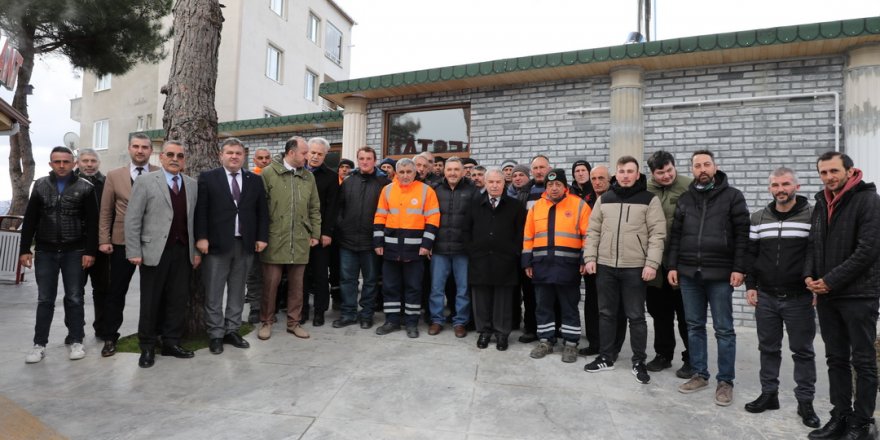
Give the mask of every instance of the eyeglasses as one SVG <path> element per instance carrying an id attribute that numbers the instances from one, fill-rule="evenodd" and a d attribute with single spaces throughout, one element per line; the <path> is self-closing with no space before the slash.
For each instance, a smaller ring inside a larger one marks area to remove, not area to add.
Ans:
<path id="1" fill-rule="evenodd" d="M 176 157 L 177 159 L 181 160 L 185 158 L 185 154 L 183 153 L 165 152 L 164 154 L 166 158 L 173 159 Z"/>

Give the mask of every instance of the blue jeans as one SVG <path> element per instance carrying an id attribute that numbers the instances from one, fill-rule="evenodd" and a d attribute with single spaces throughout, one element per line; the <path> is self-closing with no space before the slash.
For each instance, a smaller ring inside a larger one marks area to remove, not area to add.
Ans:
<path id="1" fill-rule="evenodd" d="M 735 376 L 736 338 L 733 325 L 732 304 L 732 295 L 733 289 L 728 280 L 703 280 L 699 273 L 694 278 L 679 275 L 686 320 L 688 325 L 689 353 L 693 372 L 708 380 L 710 376 L 707 363 L 707 335 L 706 331 L 707 315 L 707 303 L 711 310 L 718 354 L 718 367 L 717 380 L 732 384 Z"/>
<path id="2" fill-rule="evenodd" d="M 471 307 L 467 281 L 468 259 L 467 254 L 457 254 L 447 255 L 433 254 L 431 260 L 431 290 L 429 305 L 432 322 L 442 325 L 445 321 L 444 310 L 445 288 L 447 279 L 451 271 L 455 279 L 456 293 L 455 305 L 456 313 L 453 319 L 454 326 L 467 324 L 470 319 Z"/>
<path id="3" fill-rule="evenodd" d="M 43 251 L 36 251 L 34 261 L 35 278 L 38 286 L 38 300 L 34 340 L 34 344 L 45 346 L 48 342 L 48 338 L 53 317 L 57 292 L 59 270 L 62 276 L 64 291 L 65 324 L 69 332 L 65 340 L 65 344 L 80 343 L 84 340 L 84 299 L 82 258 L 83 254 L 82 250 L 61 252 Z"/>
<path id="4" fill-rule="evenodd" d="M 352 320 L 357 316 L 361 319 L 372 319 L 374 312 L 377 293 L 377 284 L 379 264 L 379 258 L 373 250 L 361 251 L 354 251 L 339 247 L 340 263 L 340 293 L 342 301 L 341 308 L 341 318 Z M 363 284 L 359 303 L 361 310 L 358 314 L 358 280 L 359 274 L 363 274 Z"/>

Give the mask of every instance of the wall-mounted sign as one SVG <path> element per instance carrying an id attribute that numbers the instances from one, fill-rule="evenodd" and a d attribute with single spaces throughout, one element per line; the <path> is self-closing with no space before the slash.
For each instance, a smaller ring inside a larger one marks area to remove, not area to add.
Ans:
<path id="1" fill-rule="evenodd" d="M 4 36 L 0 36 L 0 85 L 9 90 L 14 90 L 18 72 L 23 63 L 23 58 L 16 48 L 13 47 L 8 37 Z"/>
<path id="2" fill-rule="evenodd" d="M 426 151 L 439 154 L 448 153 L 466 157 L 469 153 L 469 127 L 470 107 L 464 104 L 423 108 L 391 111 L 386 113 L 385 131 L 385 156 L 410 156 Z"/>

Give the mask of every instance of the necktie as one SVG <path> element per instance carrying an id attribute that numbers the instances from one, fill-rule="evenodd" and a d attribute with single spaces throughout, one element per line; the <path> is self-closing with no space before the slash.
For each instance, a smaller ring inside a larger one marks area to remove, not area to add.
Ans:
<path id="1" fill-rule="evenodd" d="M 136 167 L 137 175 L 140 176 L 142 175 L 144 168 L 142 167 Z"/>
<path id="2" fill-rule="evenodd" d="M 172 190 L 175 195 L 179 194 L 179 193 L 178 176 L 173 176 L 172 181 L 173 181 Z"/>
<path id="3" fill-rule="evenodd" d="M 497 198 L 493 198 L 495 197 L 491 198 L 490 197 L 490 202 L 493 209 L 495 209 L 497 206 Z"/>
<path id="4" fill-rule="evenodd" d="M 240 199 L 240 188 L 238 183 L 236 177 L 238 173 L 231 173 L 232 179 L 231 188 L 232 186 L 232 195 L 236 205 L 239 203 Z"/>

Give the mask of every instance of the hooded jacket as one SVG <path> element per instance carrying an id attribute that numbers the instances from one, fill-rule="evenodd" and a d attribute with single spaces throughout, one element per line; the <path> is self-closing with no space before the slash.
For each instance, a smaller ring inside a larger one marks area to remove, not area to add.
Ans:
<path id="1" fill-rule="evenodd" d="M 588 237 L 584 245 L 584 262 L 596 261 L 601 265 L 616 268 L 638 268 L 647 266 L 657 270 L 662 261 L 666 228 L 666 222 L 659 199 L 653 194 L 647 191 L 647 179 L 642 173 L 636 183 L 630 188 L 621 187 L 615 180 L 608 192 L 604 193 L 595 203 L 589 222 Z"/>
<path id="2" fill-rule="evenodd" d="M 819 300 L 846 298 L 880 298 L 880 199 L 875 184 L 861 181 L 861 171 L 857 169 L 852 179 L 857 181 L 852 187 L 841 194 L 830 218 L 825 190 L 816 194 L 816 204 L 813 212 L 810 236 L 803 276 L 823 280 L 829 288 L 829 294 L 819 296 Z"/>
<path id="3" fill-rule="evenodd" d="M 711 189 L 697 190 L 695 181 L 691 182 L 686 192 L 681 195 L 677 203 L 669 242 L 668 261 L 670 270 L 678 270 L 680 274 L 693 278 L 699 271 L 705 280 L 727 280 L 732 272 L 746 273 L 748 268 L 748 250 L 749 214 L 743 194 L 737 189 L 729 186 L 726 173 L 718 170 L 714 178 L 714 185 Z"/>
<path id="4" fill-rule="evenodd" d="M 747 289 L 758 290 L 774 294 L 808 293 L 804 282 L 802 257 L 806 254 L 812 213 L 812 209 L 806 197 L 797 195 L 795 206 L 789 212 L 780 212 L 776 210 L 774 202 L 752 214 L 749 240 L 750 268 L 745 281 Z"/>
<path id="5" fill-rule="evenodd" d="M 261 175 L 266 192 L 269 217 L 268 247 L 260 254 L 261 262 L 271 264 L 307 264 L 309 260 L 310 239 L 320 240 L 321 225 L 320 203 L 314 176 L 304 168 L 289 170 L 281 161 L 274 161 L 263 169 Z"/>

